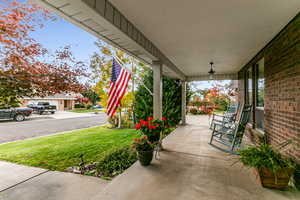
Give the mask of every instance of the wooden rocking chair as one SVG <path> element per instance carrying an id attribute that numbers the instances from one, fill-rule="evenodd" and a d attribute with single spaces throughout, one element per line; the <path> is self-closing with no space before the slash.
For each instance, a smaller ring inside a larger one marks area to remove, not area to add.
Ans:
<path id="1" fill-rule="evenodd" d="M 242 110 L 241 111 L 240 116 L 237 122 L 229 124 L 216 124 L 216 122 L 213 126 L 213 130 L 209 144 L 210 144 L 226 152 L 233 153 L 240 148 L 246 126 L 249 120 L 251 113 L 251 105 L 244 105 Z M 229 147 L 229 150 L 224 149 L 220 147 L 218 147 L 212 144 L 213 140 L 225 146 Z"/>
<path id="2" fill-rule="evenodd" d="M 210 129 L 212 129 L 213 128 L 215 124 L 221 125 L 225 125 L 224 126 L 229 123 L 235 122 L 236 116 L 237 116 L 238 108 L 239 103 L 231 103 L 228 108 L 224 114 L 224 115 L 213 114 L 212 119 L 210 125 Z"/>

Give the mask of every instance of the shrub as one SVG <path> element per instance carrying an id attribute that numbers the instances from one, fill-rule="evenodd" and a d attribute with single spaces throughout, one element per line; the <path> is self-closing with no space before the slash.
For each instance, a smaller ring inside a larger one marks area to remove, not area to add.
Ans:
<path id="1" fill-rule="evenodd" d="M 191 108 L 190 111 L 190 113 L 194 115 L 198 114 L 198 110 L 195 108 Z"/>
<path id="2" fill-rule="evenodd" d="M 168 126 L 176 126 L 180 122 L 181 118 L 181 84 L 179 80 L 172 79 L 163 75 L 163 114 L 168 120 Z M 153 97 L 146 88 L 142 85 L 140 85 L 137 90 L 135 97 L 136 101 L 134 107 L 135 112 L 137 121 L 143 120 L 147 120 L 147 117 L 153 115 Z M 142 81 L 144 85 L 148 87 L 153 92 L 153 72 L 149 70 L 144 76 Z M 187 89 L 187 102 L 189 102 L 190 94 L 188 86 Z"/>
<path id="3" fill-rule="evenodd" d="M 74 108 L 78 109 L 79 108 L 84 108 L 85 107 L 84 104 L 79 103 L 75 103 Z"/>
<path id="4" fill-rule="evenodd" d="M 106 154 L 97 164 L 97 168 L 98 174 L 99 174 L 104 177 L 113 177 L 119 174 L 120 174 L 132 165 L 137 159 L 136 154 L 132 152 L 129 146 L 124 147 L 119 149 L 115 149 Z"/>
<path id="5" fill-rule="evenodd" d="M 91 109 L 92 107 L 92 105 L 91 104 L 87 104 L 86 106 L 85 104 L 86 109 Z"/>
<path id="6" fill-rule="evenodd" d="M 165 137 L 171 133 L 171 132 L 175 130 L 175 128 L 173 127 L 169 128 L 165 128 L 163 132 L 163 137 Z"/>
<path id="7" fill-rule="evenodd" d="M 122 113 L 121 124 L 121 128 L 133 128 L 134 126 L 134 124 L 132 120 L 128 115 L 128 113 Z M 110 117 L 109 116 L 108 121 L 112 128 L 114 128 L 118 127 L 119 123 L 119 116 L 118 116 L 119 114 L 118 113 L 113 116 L 114 117 Z"/>

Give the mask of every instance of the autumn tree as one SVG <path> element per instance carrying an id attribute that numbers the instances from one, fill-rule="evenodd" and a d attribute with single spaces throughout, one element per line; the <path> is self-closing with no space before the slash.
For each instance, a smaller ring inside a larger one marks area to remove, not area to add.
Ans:
<path id="1" fill-rule="evenodd" d="M 106 107 L 108 99 L 108 92 L 110 84 L 110 80 L 112 65 L 112 58 L 114 57 L 118 59 L 124 67 L 126 67 L 132 73 L 132 77 L 127 89 L 127 92 L 122 99 L 120 108 L 125 109 L 130 112 L 133 110 L 134 96 L 133 91 L 136 86 L 137 82 L 136 77 L 143 77 L 145 65 L 134 58 L 130 56 L 124 52 L 109 45 L 102 41 L 98 41 L 94 44 L 99 48 L 99 51 L 94 53 L 91 58 L 91 62 L 90 66 L 93 74 L 93 78 L 96 82 L 96 86 L 94 87 L 94 91 L 100 95 L 101 103 L 102 107 Z"/>
<path id="2" fill-rule="evenodd" d="M 79 92 L 85 87 L 78 81 L 84 75 L 84 63 L 76 60 L 72 55 L 70 46 L 65 47 L 52 54 L 34 39 L 29 34 L 41 27 L 46 20 L 53 20 L 55 17 L 45 10 L 31 3 L 21 3 L 15 0 L 6 2 L 0 4 L 0 105 L 11 105 L 17 103 L 23 96 L 40 96 L 51 95 L 62 92 Z"/>

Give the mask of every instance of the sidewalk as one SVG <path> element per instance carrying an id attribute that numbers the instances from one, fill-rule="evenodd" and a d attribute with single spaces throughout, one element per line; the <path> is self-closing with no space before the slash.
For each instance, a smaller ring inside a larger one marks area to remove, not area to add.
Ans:
<path id="1" fill-rule="evenodd" d="M 83 200 L 91 198 L 105 187 L 109 182 L 99 178 L 79 175 L 70 173 L 51 171 L 44 169 L 19 165 L 0 161 L 0 200 Z"/>
<path id="2" fill-rule="evenodd" d="M 56 111 L 55 114 L 42 114 L 44 115 L 34 114 L 32 115 L 28 118 L 35 119 L 64 119 L 75 118 L 88 117 L 92 117 L 101 115 L 105 114 L 103 112 L 99 111 L 98 114 L 93 113 L 95 112 L 85 113 L 77 113 L 69 111 Z"/>

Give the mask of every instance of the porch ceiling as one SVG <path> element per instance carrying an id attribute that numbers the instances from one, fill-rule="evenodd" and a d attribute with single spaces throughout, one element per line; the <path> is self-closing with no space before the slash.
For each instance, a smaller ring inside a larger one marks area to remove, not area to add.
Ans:
<path id="1" fill-rule="evenodd" d="M 120 0 L 110 0 L 113 4 L 170 59 L 187 76 L 206 75 L 209 69 L 209 62 L 214 61 L 216 72 L 222 74 L 235 73 L 242 67 L 280 31 L 300 10 L 300 0 L 294 0 L 285 1 L 279 0 L 256 0 L 246 1 L 228 0 L 224 1 L 214 0 L 194 0 L 190 1 L 174 0 L 132 0 L 128 1 Z"/>
<path id="2" fill-rule="evenodd" d="M 228 0 L 224 1 L 214 0 L 193 0 L 189 1 L 175 0 L 132 0 L 128 1 L 120 0 L 32 0 L 56 13 L 99 38 L 103 39 L 111 44 L 121 48 L 129 53 L 146 62 L 150 63 L 154 60 L 161 60 L 164 65 L 164 74 L 174 77 L 190 80 L 208 79 L 209 62 L 214 61 L 217 74 L 216 78 L 221 79 L 228 78 L 235 79 L 237 71 L 244 65 L 278 33 L 300 10 L 300 0 L 285 1 L 281 0 L 258 0 L 246 1 Z"/>

